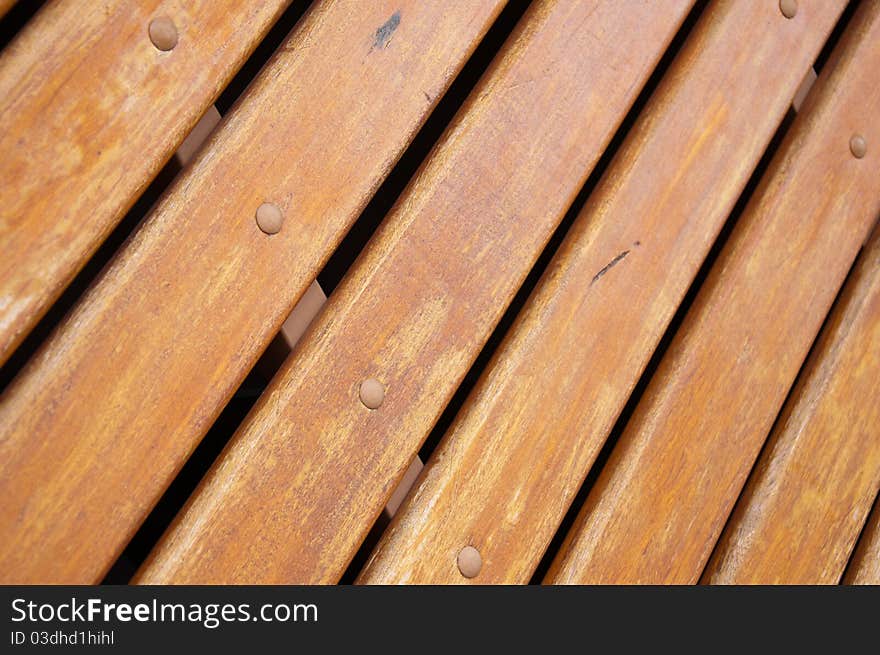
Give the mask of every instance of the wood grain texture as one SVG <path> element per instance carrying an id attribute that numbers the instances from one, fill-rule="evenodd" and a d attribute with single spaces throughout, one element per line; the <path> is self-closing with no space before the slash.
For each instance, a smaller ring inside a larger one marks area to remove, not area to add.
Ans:
<path id="1" fill-rule="evenodd" d="M 870 144 L 880 142 L 880 127 L 874 119 L 880 109 L 880 87 L 872 83 L 880 62 L 880 2 L 869 2 L 856 13 L 832 62 L 828 63 L 724 247 L 660 363 L 554 561 L 546 581 L 556 583 L 696 583 L 764 441 L 833 300 L 880 209 L 880 189 L 876 186 L 880 149 L 870 150 L 864 159 L 853 158 L 848 145 L 853 132 L 862 132 Z"/>
<path id="2" fill-rule="evenodd" d="M 880 502 L 875 501 L 874 508 L 862 533 L 851 562 L 850 562 L 843 580 L 845 584 L 880 585 Z"/>
<path id="3" fill-rule="evenodd" d="M 151 181 L 291 0 L 269 0 L 265 2 L 194 0 L 190 2 L 147 0 L 114 0 L 100 3 L 63 0 L 46 5 L 0 54 L 0 181 L 0 351 L 1 365 Z M 151 19 L 161 16 L 172 18 L 179 32 L 179 42 L 173 50 L 161 53 L 151 42 L 147 31 Z"/>
<path id="4" fill-rule="evenodd" d="M 320 2 L 313 6 L 213 135 L 102 276 L 0 400 L 0 581 L 92 582 L 98 580 L 204 434 L 434 106 L 501 9 L 498 0 L 449 4 L 411 0 L 404 2 Z M 286 215 L 282 231 L 269 237 L 257 228 L 254 210 L 266 200 L 278 204 Z"/>
<path id="5" fill-rule="evenodd" d="M 555 258 L 428 464 L 428 471 L 382 539 L 359 579 L 360 583 L 527 583 L 660 337 L 790 103 L 804 73 L 818 53 L 844 2 L 807 5 L 801 21 L 787 21 L 771 3 L 721 3 L 708 6 L 567 236 Z M 470 543 L 480 551 L 484 564 L 478 576 L 466 580 L 455 565 L 459 550 Z M 784 57 L 786 66 L 769 65 Z"/>
<path id="6" fill-rule="evenodd" d="M 756 465 L 704 573 L 702 581 L 713 584 L 838 584 L 880 487 L 880 285 L 880 229 L 875 234 L 850 277 Z"/>
<path id="7" fill-rule="evenodd" d="M 633 12 L 610 0 L 585 4 L 550 0 L 533 4 L 406 191 L 328 302 L 327 307 L 265 393 L 142 570 L 139 582 L 324 583 L 337 581 L 552 232 L 564 214 L 687 11 L 690 3 L 673 0 L 643 3 Z M 377 378 L 386 388 L 384 403 L 372 412 L 360 403 L 357 389 L 364 378 Z"/>

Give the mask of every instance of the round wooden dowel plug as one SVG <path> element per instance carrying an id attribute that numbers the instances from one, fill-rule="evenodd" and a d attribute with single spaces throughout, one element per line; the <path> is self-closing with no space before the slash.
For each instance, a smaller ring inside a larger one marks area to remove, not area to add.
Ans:
<path id="1" fill-rule="evenodd" d="M 178 44 L 178 31 L 173 21 L 170 18 L 162 16 L 154 19 L 150 22 L 148 30 L 150 39 L 154 46 L 161 51 L 170 51 Z"/>
<path id="2" fill-rule="evenodd" d="M 463 576 L 470 579 L 476 577 L 479 573 L 482 567 L 482 559 L 478 550 L 474 547 L 469 545 L 464 547 L 458 554 L 457 562 L 459 570 Z"/>
<path id="3" fill-rule="evenodd" d="M 797 0 L 779 0 L 779 8 L 784 17 L 788 19 L 791 19 L 797 14 L 798 6 Z"/>
<path id="4" fill-rule="evenodd" d="M 270 203 L 263 203 L 256 209 L 256 221 L 259 228 L 265 233 L 270 235 L 278 233 L 281 229 L 283 222 L 283 214 L 281 210 L 277 205 Z"/>
<path id="5" fill-rule="evenodd" d="M 377 409 L 384 401 L 385 390 L 383 384 L 374 378 L 370 378 L 363 381 L 360 386 L 359 394 L 361 402 L 368 408 L 372 410 Z"/>
<path id="6" fill-rule="evenodd" d="M 850 149 L 853 156 L 859 159 L 863 158 L 866 154 L 867 150 L 867 146 L 865 138 L 859 134 L 852 135 L 850 142 Z"/>

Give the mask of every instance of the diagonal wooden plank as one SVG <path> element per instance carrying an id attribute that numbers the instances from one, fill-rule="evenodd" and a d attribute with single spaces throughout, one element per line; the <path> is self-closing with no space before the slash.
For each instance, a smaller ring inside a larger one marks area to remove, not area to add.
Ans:
<path id="1" fill-rule="evenodd" d="M 265 2 L 198 0 L 184 3 L 153 0 L 113 0 L 99 3 L 62 0 L 45 6 L 0 55 L 0 181 L 0 360 L 2 364 L 146 187 L 291 1 L 269 0 Z M 173 49 L 162 51 L 151 42 L 150 27 L 157 20 L 171 21 L 178 37 Z"/>
<path id="2" fill-rule="evenodd" d="M 838 584 L 880 487 L 880 279 L 880 230 L 876 230 L 848 281 L 830 318 L 757 463 L 702 577 L 709 584 Z"/>
<path id="3" fill-rule="evenodd" d="M 18 0 L 0 0 L 0 18 L 2 18 L 12 7 Z"/>
<path id="4" fill-rule="evenodd" d="M 502 7 L 500 0 L 454 3 L 396 2 L 322 2 L 313 6 L 224 121 L 102 276 L 0 401 L 0 582 L 91 582 L 98 581 L 223 407 L 425 119 Z M 254 212 L 266 201 L 280 208 L 284 220 L 281 231 L 269 236 L 258 227 Z"/>
<path id="5" fill-rule="evenodd" d="M 874 508 L 862 533 L 851 562 L 842 581 L 846 584 L 880 585 L 880 502 L 875 501 Z"/>
<path id="6" fill-rule="evenodd" d="M 588 3 L 549 0 L 533 4 L 420 172 L 355 264 L 295 353 L 277 376 L 140 574 L 140 582 L 332 582 L 337 581 L 419 447 L 568 207 L 691 5 L 677 0 L 645 3 L 635 12 L 612 0 Z"/>
<path id="7" fill-rule="evenodd" d="M 658 341 L 790 103 L 804 73 L 818 53 L 845 2 L 809 5 L 797 21 L 786 20 L 772 3 L 719 3 L 707 7 L 557 253 L 539 284 L 431 459 L 423 479 L 385 534 L 358 580 L 362 583 L 523 583 L 528 582 Z M 465 578 L 457 565 L 458 554 L 469 545 L 478 551 L 482 564 L 476 576 Z"/>
<path id="8" fill-rule="evenodd" d="M 860 159 L 851 152 L 851 140 L 857 132 L 870 144 L 880 143 L 880 126 L 873 118 L 880 110 L 880 88 L 873 84 L 880 61 L 880 3 L 870 2 L 859 9 L 727 241 L 659 365 L 554 562 L 546 581 L 560 583 L 627 582 L 696 583 L 765 439 L 834 298 L 880 210 L 880 189 L 876 186 L 880 149 L 872 148 Z"/>

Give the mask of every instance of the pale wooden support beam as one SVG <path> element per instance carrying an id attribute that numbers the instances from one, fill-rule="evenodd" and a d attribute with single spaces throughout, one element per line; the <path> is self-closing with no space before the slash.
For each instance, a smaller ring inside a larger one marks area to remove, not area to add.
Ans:
<path id="1" fill-rule="evenodd" d="M 178 164 L 182 167 L 192 159 L 221 120 L 221 116 L 215 105 L 211 105 L 199 120 L 190 133 L 181 144 L 175 154 L 174 157 Z"/>
<path id="2" fill-rule="evenodd" d="M 817 79 L 817 75 L 814 68 L 811 67 L 806 73 L 797 90 L 792 101 L 792 107 L 795 112 L 799 112 L 807 96 Z"/>

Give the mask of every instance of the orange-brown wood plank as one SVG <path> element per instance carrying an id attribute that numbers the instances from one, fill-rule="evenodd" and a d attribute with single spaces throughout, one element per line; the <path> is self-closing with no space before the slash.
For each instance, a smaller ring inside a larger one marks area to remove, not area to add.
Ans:
<path id="1" fill-rule="evenodd" d="M 106 2 L 59 0 L 44 7 L 0 54 L 0 240 L 0 365 L 5 360 L 165 163 L 291 0 L 269 0 L 264 2 L 199 0 L 184 3 L 154 0 L 113 0 Z M 162 51 L 153 45 L 148 31 L 151 21 L 160 17 L 173 20 L 179 40 L 172 50 Z"/>
<path id="2" fill-rule="evenodd" d="M 0 18 L 2 18 L 12 7 L 18 0 L 0 0 Z"/>
<path id="3" fill-rule="evenodd" d="M 336 582 L 552 232 L 691 5 L 677 0 L 640 4 L 636 12 L 612 0 L 589 3 L 547 0 L 533 4 L 421 170 L 248 418 L 140 573 L 140 582 Z M 384 403 L 372 411 L 359 400 L 360 384 L 371 377 L 384 386 Z"/>
<path id="4" fill-rule="evenodd" d="M 832 61 L 828 63 L 691 306 L 554 561 L 546 580 L 555 583 L 694 583 L 699 578 L 762 445 L 833 300 L 880 209 L 880 190 L 877 185 L 880 148 L 870 148 L 861 160 L 852 155 L 850 144 L 854 133 L 861 133 L 869 144 L 880 143 L 880 87 L 873 83 L 880 63 L 880 2 L 869 2 L 856 13 Z"/>
<path id="5" fill-rule="evenodd" d="M 807 4 L 798 20 L 787 20 L 773 3 L 718 2 L 708 6 L 558 252 L 545 275 L 428 464 L 428 471 L 388 530 L 358 580 L 363 583 L 443 583 L 466 582 L 456 563 L 459 551 L 469 544 L 479 551 L 483 564 L 473 583 L 523 583 L 528 582 L 644 366 L 743 187 L 845 3 Z"/>
<path id="6" fill-rule="evenodd" d="M 862 533 L 857 547 L 844 577 L 844 583 L 849 584 L 880 585 L 880 500 L 875 501 L 874 508 Z"/>
<path id="7" fill-rule="evenodd" d="M 880 487 L 880 229 L 875 236 L 863 252 L 831 316 L 756 465 L 704 573 L 702 581 L 715 584 L 838 584 Z"/>
<path id="8" fill-rule="evenodd" d="M 0 400 L 0 581 L 91 582 L 98 581 L 218 414 L 373 193 L 501 9 L 497 0 L 448 4 L 409 0 L 397 2 L 323 2 L 315 3 L 292 34 L 112 264 Z M 270 236 L 258 229 L 254 212 L 264 201 L 276 204 L 284 214 L 282 230 Z"/>

